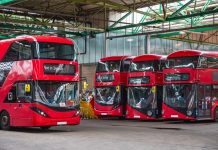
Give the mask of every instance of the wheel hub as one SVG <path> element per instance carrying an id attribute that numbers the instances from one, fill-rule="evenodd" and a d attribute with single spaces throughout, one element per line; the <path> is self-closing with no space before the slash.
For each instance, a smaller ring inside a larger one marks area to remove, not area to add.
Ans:
<path id="1" fill-rule="evenodd" d="M 7 116 L 3 116 L 1 121 L 4 126 L 8 124 L 8 122 L 9 118 Z"/>

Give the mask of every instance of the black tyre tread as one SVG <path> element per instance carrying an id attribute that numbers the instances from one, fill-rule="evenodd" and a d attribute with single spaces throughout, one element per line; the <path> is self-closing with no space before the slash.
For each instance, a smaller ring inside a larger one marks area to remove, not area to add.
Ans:
<path id="1" fill-rule="evenodd" d="M 8 112 L 7 111 L 3 111 L 0 116 L 0 128 L 3 130 L 10 130 L 11 126 L 10 128 L 10 116 Z M 3 116 L 7 116 L 8 118 L 8 123 L 5 127 L 3 124 L 1 121 L 2 121 Z"/>
<path id="2" fill-rule="evenodd" d="M 40 126 L 41 130 L 48 130 L 52 127 L 50 126 L 41 126 L 41 128 Z"/>
<path id="3" fill-rule="evenodd" d="M 217 122 L 218 122 L 218 107 L 216 107 L 214 111 L 214 121 Z"/>

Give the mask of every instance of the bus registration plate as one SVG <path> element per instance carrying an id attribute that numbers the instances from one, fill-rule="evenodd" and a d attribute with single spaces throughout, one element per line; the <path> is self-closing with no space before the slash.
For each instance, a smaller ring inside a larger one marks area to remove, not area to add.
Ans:
<path id="1" fill-rule="evenodd" d="M 140 118 L 140 116 L 136 115 L 134 115 L 134 118 Z"/>
<path id="2" fill-rule="evenodd" d="M 178 115 L 171 115 L 171 118 L 178 118 Z"/>
<path id="3" fill-rule="evenodd" d="M 57 122 L 57 125 L 66 125 L 68 123 L 66 122 Z"/>
<path id="4" fill-rule="evenodd" d="M 107 115 L 107 113 L 101 113 L 101 115 Z"/>

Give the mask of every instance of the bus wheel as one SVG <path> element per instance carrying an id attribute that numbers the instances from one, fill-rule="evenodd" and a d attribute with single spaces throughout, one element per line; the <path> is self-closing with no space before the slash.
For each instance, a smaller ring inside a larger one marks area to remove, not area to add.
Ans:
<path id="1" fill-rule="evenodd" d="M 42 130 L 49 130 L 51 126 L 44 126 L 40 127 L 41 129 Z"/>
<path id="2" fill-rule="evenodd" d="M 117 118 L 120 120 L 125 120 L 125 116 L 121 116 Z"/>
<path id="3" fill-rule="evenodd" d="M 9 112 L 3 111 L 0 116 L 0 128 L 3 130 L 9 130 L 10 128 L 10 117 L 8 113 Z"/>
<path id="4" fill-rule="evenodd" d="M 218 122 L 218 106 L 216 109 L 215 107 L 214 116 L 214 121 L 217 122 Z"/>

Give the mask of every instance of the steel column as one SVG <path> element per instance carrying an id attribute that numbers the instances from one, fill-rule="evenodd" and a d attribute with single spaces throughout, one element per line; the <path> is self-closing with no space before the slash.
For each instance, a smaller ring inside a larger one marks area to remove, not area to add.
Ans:
<path id="1" fill-rule="evenodd" d="M 145 35 L 145 49 L 144 53 L 146 54 L 150 54 L 151 50 L 150 52 L 150 35 L 148 34 L 149 35 Z"/>

